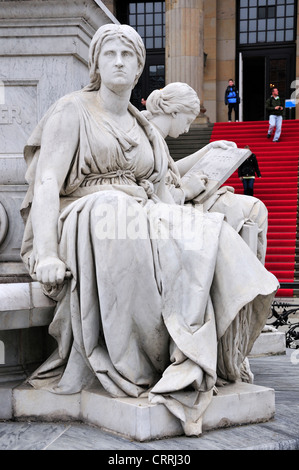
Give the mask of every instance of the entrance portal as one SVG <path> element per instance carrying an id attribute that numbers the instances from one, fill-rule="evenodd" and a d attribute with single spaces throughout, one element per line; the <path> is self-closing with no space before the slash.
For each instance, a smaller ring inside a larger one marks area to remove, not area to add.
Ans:
<path id="1" fill-rule="evenodd" d="M 245 57 L 243 60 L 243 121 L 259 121 L 265 119 L 265 57 Z"/>
<path id="2" fill-rule="evenodd" d="M 295 73 L 295 49 L 292 47 L 282 47 L 275 50 L 270 49 L 257 49 L 247 50 L 242 52 L 243 66 L 243 121 L 268 120 L 268 115 L 265 108 L 265 102 L 271 94 L 271 88 L 274 87 L 278 88 L 280 96 L 282 100 L 289 99 L 292 93 L 291 84 L 294 79 Z M 285 115 L 286 119 L 294 119 L 294 109 Z"/>

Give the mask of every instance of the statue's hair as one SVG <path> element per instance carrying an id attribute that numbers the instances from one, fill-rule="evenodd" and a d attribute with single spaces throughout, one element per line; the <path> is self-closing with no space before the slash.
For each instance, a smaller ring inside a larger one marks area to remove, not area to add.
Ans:
<path id="1" fill-rule="evenodd" d="M 179 82 L 174 82 L 167 85 L 163 88 L 159 90 L 155 90 L 147 97 L 146 104 L 148 119 L 150 115 L 165 114 L 170 114 L 178 112 L 191 113 L 197 116 L 200 112 L 200 101 L 197 94 L 194 89 L 189 86 L 188 84 Z"/>
<path id="2" fill-rule="evenodd" d="M 101 83 L 101 77 L 98 71 L 98 61 L 101 50 L 102 47 L 107 40 L 118 38 L 125 44 L 132 48 L 136 53 L 138 62 L 140 66 L 140 73 L 137 75 L 133 87 L 137 84 L 144 67 L 146 54 L 144 44 L 142 39 L 135 29 L 128 25 L 107 24 L 100 27 L 96 32 L 91 41 L 89 51 L 89 66 L 90 84 L 84 89 L 90 91 L 99 90 Z"/>

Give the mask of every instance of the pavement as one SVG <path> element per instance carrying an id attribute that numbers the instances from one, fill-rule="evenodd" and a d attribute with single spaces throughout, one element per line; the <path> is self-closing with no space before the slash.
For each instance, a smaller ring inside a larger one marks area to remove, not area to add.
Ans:
<path id="1" fill-rule="evenodd" d="M 137 467 L 142 466 L 142 462 L 137 460 L 124 461 L 124 458 L 138 459 L 138 455 L 142 457 L 144 465 L 149 462 L 153 464 L 166 464 L 174 466 L 181 464 L 188 464 L 188 459 L 198 451 L 235 450 L 299 450 L 299 349 L 286 349 L 286 354 L 272 356 L 250 357 L 251 369 L 254 375 L 254 384 L 269 387 L 275 390 L 276 413 L 273 419 L 264 423 L 245 425 L 206 432 L 201 437 L 189 437 L 183 436 L 139 443 L 102 430 L 90 425 L 79 423 L 16 422 L 10 421 L 0 422 L 0 450 L 98 450 L 105 451 L 106 462 L 110 464 L 129 464 Z M 160 462 L 161 455 L 172 455 L 179 454 L 184 461 L 173 460 Z M 153 456 L 146 459 L 145 456 Z"/>

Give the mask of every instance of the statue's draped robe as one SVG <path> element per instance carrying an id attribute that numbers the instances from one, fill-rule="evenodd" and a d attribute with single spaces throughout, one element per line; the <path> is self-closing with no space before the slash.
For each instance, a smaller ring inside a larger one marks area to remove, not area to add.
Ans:
<path id="1" fill-rule="evenodd" d="M 47 123 L 57 115 L 67 118 L 70 112 L 75 113 L 79 123 L 79 135 L 70 135 L 70 139 L 77 139 L 77 150 L 60 193 L 61 211 L 58 226 L 59 255 L 72 273 L 72 278 L 64 283 L 62 288 L 48 294 L 57 300 L 56 311 L 48 332 L 57 339 L 58 349 L 28 380 L 33 386 L 64 394 L 77 393 L 96 379 L 114 397 L 148 395 L 150 402 L 163 403 L 180 419 L 187 434 L 200 434 L 202 416 L 211 399 L 217 376 L 230 381 L 240 379 L 240 366 L 264 326 L 272 300 L 278 286 L 276 278 L 266 270 L 235 230 L 223 221 L 223 215 L 216 213 L 210 214 L 174 203 L 164 184 L 168 163 L 166 144 L 144 117 L 131 104 L 128 109 L 135 119 L 135 125 L 128 134 L 123 133 L 98 107 L 94 92 L 80 91 L 62 98 L 49 110 L 32 135 L 25 149 L 29 188 L 22 207 L 25 229 L 22 247 L 22 258 L 33 276 L 38 261 L 31 221 L 31 206 L 34 196 L 34 181 L 43 132 L 52 132 Z"/>

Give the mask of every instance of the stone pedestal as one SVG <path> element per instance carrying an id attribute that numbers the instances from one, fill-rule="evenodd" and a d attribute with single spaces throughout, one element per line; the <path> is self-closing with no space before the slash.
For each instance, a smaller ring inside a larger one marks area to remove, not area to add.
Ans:
<path id="1" fill-rule="evenodd" d="M 20 258 L 20 251 L 24 227 L 19 211 L 27 189 L 25 177 L 26 167 L 23 155 L 24 145 L 36 125 L 51 105 L 61 97 L 75 90 L 80 89 L 89 83 L 88 60 L 89 44 L 96 30 L 104 24 L 118 22 L 100 0 L 66 0 L 62 2 L 58 0 L 8 0 L 0 4 L 0 199 L 0 353 L 0 383 L 9 380 L 25 378 L 29 371 L 48 357 L 48 325 L 53 314 L 54 306 L 35 286 L 27 272 Z"/>
<path id="2" fill-rule="evenodd" d="M 86 422 L 135 440 L 142 441 L 184 434 L 180 421 L 171 414 L 164 405 L 150 405 L 146 398 L 138 399 L 129 398 L 113 399 L 101 388 L 98 382 L 91 388 L 74 395 L 58 395 L 43 391 L 38 391 L 22 382 L 29 372 L 47 358 L 56 346 L 47 333 L 47 327 L 53 316 L 55 304 L 43 294 L 38 283 L 0 284 L 0 347 L 0 365 L 3 358 L 0 368 L 0 420 L 25 420 L 30 419 L 52 421 L 64 421 L 73 420 Z M 219 393 L 213 399 L 203 418 L 203 431 L 230 426 L 266 421 L 272 418 L 275 412 L 274 390 L 245 383 L 238 383 L 219 388 Z"/>
<path id="3" fill-rule="evenodd" d="M 148 403 L 147 398 L 136 399 L 130 398 L 117 399 L 109 397 L 104 390 L 97 386 L 73 395 L 56 395 L 49 392 L 34 390 L 30 385 L 19 385 L 14 388 L 10 386 L 0 386 L 0 419 L 52 421 L 81 421 L 98 426 L 102 429 L 118 433 L 127 438 L 139 441 L 144 441 L 182 435 L 183 429 L 180 421 L 170 413 L 164 405 L 152 405 Z M 203 432 L 210 430 L 233 426 L 267 421 L 274 417 L 275 411 L 275 398 L 273 389 L 242 383 L 238 383 L 219 388 L 219 394 L 214 396 L 203 418 Z"/>

